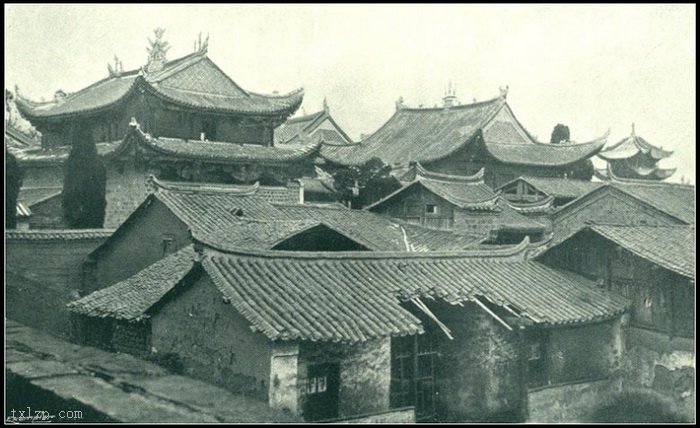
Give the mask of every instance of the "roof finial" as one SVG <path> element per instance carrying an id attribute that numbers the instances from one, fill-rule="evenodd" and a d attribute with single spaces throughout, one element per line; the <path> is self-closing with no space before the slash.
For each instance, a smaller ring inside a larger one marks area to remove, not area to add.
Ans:
<path id="1" fill-rule="evenodd" d="M 500 97 L 505 99 L 506 98 L 508 93 L 509 87 L 507 84 L 505 87 L 499 87 L 500 93 Z"/>
<path id="2" fill-rule="evenodd" d="M 329 107 L 327 101 L 327 99 L 324 95 L 323 104 L 323 109 L 325 113 L 329 113 Z"/>
<path id="3" fill-rule="evenodd" d="M 120 60 L 118 58 L 116 54 L 114 56 L 114 66 L 108 63 L 108 67 L 109 77 L 119 77 L 123 71 L 122 64 Z"/>
<path id="4" fill-rule="evenodd" d="M 443 99 L 443 105 L 445 108 L 449 108 L 455 105 L 456 103 L 456 91 L 453 87 L 452 82 L 450 79 L 445 95 Z"/>
<path id="5" fill-rule="evenodd" d="M 404 100 L 402 96 L 401 95 L 395 103 L 397 111 L 403 109 L 404 107 Z"/>
<path id="6" fill-rule="evenodd" d="M 631 126 L 631 135 L 634 136 L 635 136 L 635 123 L 633 122 Z"/>
<path id="7" fill-rule="evenodd" d="M 154 30 L 156 38 L 155 42 L 148 38 L 150 46 L 147 50 L 149 54 L 148 61 L 146 68 L 146 72 L 151 72 L 160 71 L 163 67 L 166 61 L 166 53 L 170 47 L 168 42 L 161 40 L 166 29 L 158 28 Z"/>
<path id="8" fill-rule="evenodd" d="M 207 36 L 203 43 L 202 40 L 202 32 L 200 32 L 198 38 L 195 42 L 195 52 L 202 53 L 206 53 L 208 48 L 209 33 L 207 33 Z"/>

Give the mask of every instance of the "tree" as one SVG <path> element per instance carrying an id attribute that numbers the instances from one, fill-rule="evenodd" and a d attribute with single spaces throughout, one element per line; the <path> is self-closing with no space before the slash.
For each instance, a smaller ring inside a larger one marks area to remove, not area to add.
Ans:
<path id="1" fill-rule="evenodd" d="M 570 132 L 568 126 L 558 123 L 553 129 L 550 140 L 550 144 L 558 144 L 564 141 L 570 141 Z"/>
<path id="2" fill-rule="evenodd" d="M 567 176 L 573 179 L 577 179 L 589 181 L 591 180 L 595 172 L 595 167 L 590 159 L 585 159 L 574 164 L 571 169 Z"/>
<path id="3" fill-rule="evenodd" d="M 5 178 L 6 182 L 5 203 L 6 213 L 5 221 L 6 229 L 14 229 L 16 226 L 16 208 L 19 191 L 22 183 L 22 172 L 15 158 L 11 153 L 7 151 L 7 147 L 5 147 L 6 170 L 6 174 Z"/>
<path id="4" fill-rule="evenodd" d="M 105 197 L 106 189 L 106 169 L 98 154 L 89 130 L 80 130 L 73 142 L 72 147 L 65 169 L 62 205 L 64 217 L 70 228 L 102 228 L 105 215 L 106 201 Z"/>
<path id="5" fill-rule="evenodd" d="M 349 203 L 352 208 L 359 208 L 368 205 L 386 195 L 399 188 L 400 184 L 395 178 L 390 175 L 391 167 L 387 165 L 376 157 L 359 166 L 341 167 L 330 173 L 334 179 L 334 188 L 338 194 L 339 198 L 342 202 Z"/>

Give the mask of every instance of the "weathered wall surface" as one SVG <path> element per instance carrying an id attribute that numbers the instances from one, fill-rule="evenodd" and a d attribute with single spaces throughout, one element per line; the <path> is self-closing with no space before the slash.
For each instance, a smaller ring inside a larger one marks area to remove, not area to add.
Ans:
<path id="1" fill-rule="evenodd" d="M 146 356 L 150 351 L 150 332 L 151 328 L 150 321 L 146 320 L 147 321 L 133 322 L 119 321 L 115 322 L 112 340 L 112 347 L 114 351 L 127 353 L 138 356 Z"/>
<path id="2" fill-rule="evenodd" d="M 174 252 L 190 243 L 189 234 L 184 224 L 178 220 L 160 201 L 154 201 L 142 214 L 116 233 L 108 244 L 95 257 L 94 273 L 91 280 L 84 283 L 84 294 L 106 287 L 131 276 L 165 256 L 162 240 L 166 237 L 172 239 Z"/>
<path id="3" fill-rule="evenodd" d="M 381 412 L 389 409 L 389 402 L 391 369 L 390 338 L 369 341 L 354 345 L 303 343 L 300 347 L 298 378 L 300 408 L 302 408 L 305 398 L 305 382 L 307 375 L 307 368 L 310 364 L 327 363 L 335 362 L 340 364 L 340 378 L 338 404 L 338 417 L 341 418 L 375 412 Z"/>
<path id="4" fill-rule="evenodd" d="M 451 422 L 513 420 L 521 410 L 523 389 L 521 382 L 521 369 L 517 337 L 495 321 L 491 316 L 473 304 L 467 304 L 464 308 L 443 306 L 435 309 L 436 316 L 448 326 L 455 340 L 450 340 L 443 336 L 438 344 L 441 356 L 437 368 L 437 377 L 439 397 L 439 416 L 441 421 Z"/>
<path id="5" fill-rule="evenodd" d="M 528 391 L 528 422 L 547 423 L 573 423 L 586 421 L 592 410 L 601 404 L 602 400 L 609 394 L 620 389 L 619 380 L 599 380 L 597 381 L 576 383 L 558 386 L 538 388 Z"/>
<path id="6" fill-rule="evenodd" d="M 270 378 L 270 343 L 262 334 L 251 332 L 250 325 L 229 303 L 224 302 L 221 294 L 205 274 L 191 285 L 176 293 L 153 315 L 151 322 L 152 328 L 151 345 L 158 354 L 176 354 L 183 363 L 185 375 L 211 382 L 232 391 L 267 401 Z"/>
<path id="7" fill-rule="evenodd" d="M 27 162 L 20 162 L 20 167 L 23 172 L 22 187 L 52 187 L 63 188 L 64 169 L 62 164 L 46 165 L 31 164 Z"/>
<path id="8" fill-rule="evenodd" d="M 606 322 L 568 328 L 557 328 L 551 330 L 547 347 L 547 365 L 549 369 L 549 380 L 554 384 L 577 381 L 585 379 L 597 379 L 611 376 L 613 372 L 619 368 L 622 350 L 621 345 L 619 321 L 615 322 Z"/>
<path id="9" fill-rule="evenodd" d="M 29 220 L 29 229 L 68 229 L 69 227 L 63 215 L 62 200 L 62 195 L 58 195 L 49 199 L 36 204 L 31 207 L 32 214 Z"/>
<path id="10" fill-rule="evenodd" d="M 65 307 L 67 303 L 78 298 L 81 279 L 81 265 L 85 257 L 107 238 L 87 239 L 55 239 L 35 240 L 6 238 L 6 313 L 8 318 L 16 320 L 30 326 L 65 337 L 69 337 L 70 319 Z"/>
<path id="11" fill-rule="evenodd" d="M 671 337 L 667 334 L 659 333 L 632 327 L 625 328 L 626 350 L 622 362 L 623 388 L 627 390 L 633 390 L 641 388 L 651 389 L 670 399 L 689 420 L 693 420 L 695 412 L 695 364 L 694 339 Z"/>
<path id="12" fill-rule="evenodd" d="M 272 343 L 271 355 L 270 359 L 269 404 L 271 408 L 289 411 L 296 415 L 301 414 L 301 409 L 299 401 L 300 388 L 298 385 L 299 344 L 292 342 L 286 342 L 278 341 Z"/>
<path id="13" fill-rule="evenodd" d="M 111 163 L 107 165 L 107 172 L 106 191 L 105 196 L 107 204 L 105 210 L 104 228 L 117 228 L 145 199 L 147 195 L 146 186 L 146 182 L 147 174 L 136 170 L 132 165 L 120 165 Z"/>

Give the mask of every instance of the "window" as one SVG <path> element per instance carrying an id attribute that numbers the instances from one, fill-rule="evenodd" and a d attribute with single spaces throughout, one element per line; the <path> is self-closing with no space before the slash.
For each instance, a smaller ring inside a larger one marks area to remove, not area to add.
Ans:
<path id="1" fill-rule="evenodd" d="M 438 213 L 438 209 L 437 205 L 431 204 L 426 204 L 425 208 L 425 212 L 428 214 L 436 214 Z"/>
<path id="2" fill-rule="evenodd" d="M 162 246 L 163 256 L 165 256 L 174 252 L 175 252 L 176 248 L 176 243 L 175 239 L 173 235 L 163 235 L 162 242 Z"/>
<path id="3" fill-rule="evenodd" d="M 322 393 L 327 390 L 327 378 L 325 375 L 320 377 L 312 377 L 307 380 L 306 394 L 310 394 Z"/>

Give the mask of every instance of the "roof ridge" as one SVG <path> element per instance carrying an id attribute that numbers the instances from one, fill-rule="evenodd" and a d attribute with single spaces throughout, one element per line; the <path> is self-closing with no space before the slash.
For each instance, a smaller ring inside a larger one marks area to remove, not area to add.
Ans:
<path id="1" fill-rule="evenodd" d="M 416 174 L 426 178 L 439 181 L 444 180 L 448 182 L 475 184 L 484 183 L 483 178 L 485 173 L 485 169 L 483 166 L 480 170 L 473 174 L 464 176 L 460 175 L 449 174 L 431 171 L 425 168 L 420 162 L 416 162 L 415 166 Z"/>
<path id="2" fill-rule="evenodd" d="M 308 121 L 312 121 L 314 120 L 321 115 L 325 113 L 325 112 L 326 111 L 322 110 L 321 111 L 313 113 L 308 114 L 294 118 L 291 118 L 287 120 L 284 124 L 292 124 L 300 122 Z"/>
<path id="3" fill-rule="evenodd" d="M 264 250 L 254 250 L 242 249 L 221 251 L 206 244 L 203 245 L 215 252 L 221 253 L 223 257 L 253 257 L 281 259 L 326 260 L 349 260 L 372 259 L 390 260 L 413 259 L 477 259 L 481 261 L 492 260 L 522 256 L 522 260 L 516 262 L 527 262 L 524 256 L 531 243 L 527 235 L 520 243 L 506 248 L 485 249 L 481 248 L 456 251 L 442 251 L 420 252 L 394 251 L 306 251 Z M 202 251 L 207 252 L 206 247 Z"/>
<path id="4" fill-rule="evenodd" d="M 498 96 L 487 100 L 469 103 L 470 104 L 465 104 L 455 105 L 448 108 L 442 107 L 402 107 L 399 111 L 419 112 L 436 111 L 442 111 L 461 110 L 478 107 L 482 106 L 486 104 L 494 103 L 498 101 L 504 101 L 505 104 L 505 100 L 502 96 Z"/>

